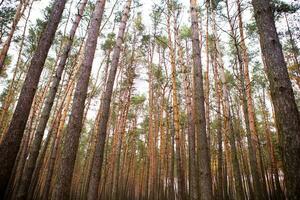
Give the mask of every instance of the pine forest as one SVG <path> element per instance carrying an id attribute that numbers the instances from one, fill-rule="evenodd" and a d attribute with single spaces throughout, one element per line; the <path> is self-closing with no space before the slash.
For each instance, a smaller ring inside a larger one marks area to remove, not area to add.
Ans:
<path id="1" fill-rule="evenodd" d="M 0 0 L 0 199 L 9 200 L 300 200 L 300 1 L 296 0 Z"/>

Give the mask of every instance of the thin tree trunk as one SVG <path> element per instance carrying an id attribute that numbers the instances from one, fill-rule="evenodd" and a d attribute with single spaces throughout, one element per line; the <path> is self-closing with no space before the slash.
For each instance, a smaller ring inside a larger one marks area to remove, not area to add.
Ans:
<path id="1" fill-rule="evenodd" d="M 198 182 L 198 174 L 196 158 L 195 141 L 196 143 L 195 132 L 195 128 L 193 112 L 192 107 L 193 107 L 192 98 L 192 91 L 190 79 L 188 73 L 192 71 L 187 69 L 187 65 L 189 65 L 188 59 L 189 59 L 187 55 L 187 63 L 183 63 L 180 61 L 183 73 L 184 73 L 184 89 L 185 99 L 187 106 L 188 128 L 188 138 L 189 160 L 189 170 L 190 199 L 192 200 L 196 200 L 199 198 L 198 187 L 199 189 Z M 183 51 L 182 47 L 179 47 L 179 60 L 183 60 Z M 188 51 L 187 46 L 186 44 L 186 51 Z"/>
<path id="2" fill-rule="evenodd" d="M 16 30 L 18 23 L 20 20 L 29 3 L 29 0 L 21 0 L 16 10 L 16 12 L 13 20 L 12 25 L 9 32 L 8 37 L 4 43 L 4 44 L 0 53 L 0 71 L 1 73 L 3 69 L 5 64 L 5 60 L 14 34 Z"/>
<path id="3" fill-rule="evenodd" d="M 175 154 L 176 162 L 178 189 L 178 199 L 181 200 L 185 200 L 186 198 L 186 190 L 184 173 L 183 164 L 183 159 L 181 155 L 182 148 L 181 141 L 179 140 L 183 139 L 180 135 L 179 109 L 178 103 L 177 88 L 176 67 L 175 48 L 176 48 L 173 44 L 171 30 L 171 26 L 170 19 L 171 15 L 175 15 L 174 11 L 169 10 L 172 8 L 169 8 L 167 16 L 168 36 L 168 44 L 170 55 L 171 69 L 172 91 L 173 116 L 175 132 L 175 148 L 176 146 Z M 176 27 L 176 22 L 174 22 L 174 27 Z M 167 2 L 171 5 L 169 1 Z"/>
<path id="4" fill-rule="evenodd" d="M 241 3 L 240 0 L 237 0 L 238 14 L 240 38 L 241 54 L 241 58 L 239 58 L 239 61 L 242 61 L 243 69 L 244 76 L 243 76 L 245 80 L 245 90 L 246 96 L 243 98 L 247 98 L 247 104 L 248 114 L 249 127 L 251 134 L 251 140 L 254 152 L 250 152 L 250 157 L 254 156 L 253 153 L 256 153 L 256 147 L 257 147 L 259 151 L 260 149 L 258 141 L 258 136 L 255 123 L 256 123 L 255 114 L 253 103 L 252 94 L 251 82 L 249 74 L 249 59 L 246 45 L 245 41 L 245 37 L 243 24 L 242 13 Z M 265 175 L 254 172 L 256 173 L 253 173 L 254 185 L 256 192 L 255 192 L 257 200 L 258 199 L 260 199 L 265 198 L 263 193 L 267 192 L 265 188 L 264 180 L 264 176 Z M 237 48 L 238 54 L 240 54 L 239 51 L 240 51 L 238 47 Z M 256 166 L 252 164 L 251 164 L 251 168 Z M 262 164 L 260 161 L 260 166 L 262 169 Z M 256 171 L 259 169 L 253 169 Z M 243 77 L 241 80 L 243 81 Z"/>
<path id="5" fill-rule="evenodd" d="M 87 197 L 88 200 L 97 199 L 98 197 L 98 187 L 100 180 L 102 166 L 106 135 L 109 115 L 110 109 L 110 105 L 115 78 L 119 62 L 120 54 L 123 42 L 124 35 L 127 21 L 128 20 L 131 7 L 131 0 L 127 0 L 123 13 L 116 42 L 114 49 L 111 66 L 104 94 L 103 95 L 103 99 L 101 103 L 100 112 L 102 114 L 100 118 L 100 122 L 98 126 L 98 139 L 96 143 L 95 150 L 92 167 L 91 169 L 91 173 L 88 190 Z"/>
<path id="6" fill-rule="evenodd" d="M 216 198 L 221 200 L 224 198 L 223 191 L 223 153 L 222 134 L 222 125 L 221 106 L 221 100 L 222 94 L 221 83 L 219 79 L 219 76 L 217 63 L 216 58 L 217 60 L 217 56 L 214 56 L 214 60 L 215 60 L 213 66 L 214 73 L 215 87 L 217 99 L 217 111 L 216 109 L 217 115 L 217 152 L 218 150 L 217 157 L 217 164 L 218 162 L 217 169 L 217 185 Z"/>

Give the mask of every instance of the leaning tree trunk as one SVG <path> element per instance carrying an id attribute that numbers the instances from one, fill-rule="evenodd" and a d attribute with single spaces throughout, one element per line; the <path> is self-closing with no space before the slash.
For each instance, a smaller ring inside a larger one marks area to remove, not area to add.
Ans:
<path id="1" fill-rule="evenodd" d="M 83 0 L 79 9 L 76 17 L 70 32 L 69 37 L 65 45 L 64 45 L 62 54 L 60 57 L 60 61 L 57 68 L 54 79 L 53 78 L 52 84 L 47 97 L 41 116 L 34 138 L 33 143 L 30 150 L 30 155 L 26 163 L 23 173 L 20 185 L 17 196 L 18 199 L 22 199 L 26 198 L 26 197 L 36 162 L 41 144 L 44 133 L 50 114 L 61 78 L 69 53 L 71 49 L 73 39 L 78 26 L 83 14 L 85 7 L 87 3 L 87 0 Z"/>
<path id="2" fill-rule="evenodd" d="M 192 25 L 192 41 L 193 51 L 194 69 L 193 67 L 194 73 L 194 89 L 193 94 L 194 98 L 195 118 L 195 126 L 198 133 L 199 164 L 200 172 L 200 185 L 201 199 L 205 199 L 208 200 L 212 199 L 212 185 L 211 172 L 209 163 L 210 163 L 209 149 L 207 141 L 206 126 L 205 114 L 204 99 L 203 80 L 202 73 L 201 54 L 200 49 L 198 20 L 197 7 L 196 0 L 190 0 L 191 17 Z"/>
<path id="3" fill-rule="evenodd" d="M 23 85 L 17 105 L 7 133 L 4 135 L 0 145 L 0 161 L 1 165 L 0 172 L 0 198 L 3 197 L 17 154 L 19 150 L 20 145 L 23 135 L 27 120 L 29 115 L 33 100 L 39 81 L 40 76 L 49 50 L 51 46 L 53 40 L 65 6 L 66 0 L 56 0 L 52 8 L 52 12 L 47 25 L 42 35 L 38 45 L 35 53 L 31 61 L 27 75 Z"/>
<path id="4" fill-rule="evenodd" d="M 76 86 L 69 122 L 66 131 L 64 146 L 62 153 L 60 166 L 58 168 L 56 184 L 53 191 L 52 195 L 52 199 L 69 199 L 70 192 L 73 172 L 75 163 L 76 155 L 78 149 L 80 134 L 82 128 L 82 124 L 83 118 L 85 101 L 87 96 L 87 92 L 92 66 L 93 61 L 96 48 L 99 31 L 102 18 L 104 11 L 106 0 L 98 0 L 96 3 L 94 12 L 91 20 L 84 52 L 84 59 L 81 65 L 80 70 L 78 82 Z"/>
<path id="5" fill-rule="evenodd" d="M 125 32 L 126 24 L 129 17 L 130 9 L 132 0 L 127 0 L 123 13 L 119 29 L 115 47 L 113 53 L 112 62 L 105 90 L 103 94 L 103 99 L 101 103 L 100 110 L 101 115 L 98 127 L 98 140 L 96 141 L 95 152 L 92 164 L 91 173 L 88 190 L 87 197 L 90 200 L 98 198 L 98 187 L 100 180 L 101 170 L 103 161 L 103 157 L 105 144 L 107 128 L 109 116 L 110 108 L 110 104 L 112 96 L 112 93 L 116 75 L 118 65 Z"/>
<path id="6" fill-rule="evenodd" d="M 254 8 L 255 17 L 260 37 L 260 43 L 266 67 L 266 71 L 270 84 L 272 102 L 274 106 L 276 122 L 279 134 L 282 138 L 283 155 L 285 178 L 288 199 L 299 199 L 300 195 L 300 118 L 288 73 L 282 49 L 276 29 L 273 13 L 273 11 L 270 0 L 251 0 Z"/>

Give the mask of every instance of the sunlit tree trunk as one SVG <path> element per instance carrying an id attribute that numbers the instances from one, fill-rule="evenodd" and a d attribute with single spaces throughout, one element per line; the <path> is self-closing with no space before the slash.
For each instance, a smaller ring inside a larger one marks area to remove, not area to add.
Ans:
<path id="1" fill-rule="evenodd" d="M 209 150 L 209 155 L 210 153 L 211 140 L 210 137 L 211 137 L 210 132 L 210 80 L 209 75 L 210 65 L 209 46 L 209 20 L 210 16 L 209 11 L 209 5 L 207 0 L 206 9 L 206 16 L 205 35 L 205 40 L 206 46 L 205 44 L 206 63 L 206 71 L 204 72 L 204 76 L 205 90 L 204 88 L 205 96 L 205 115 L 207 127 L 207 135 Z"/>
<path id="2" fill-rule="evenodd" d="M 175 12 L 170 10 L 171 8 L 169 8 L 167 16 L 168 38 L 168 45 L 170 57 L 171 69 L 172 90 L 172 94 L 173 116 L 174 123 L 175 137 L 175 144 L 176 148 L 175 152 L 176 164 L 177 173 L 178 187 L 178 197 L 180 200 L 184 200 L 188 197 L 186 197 L 186 192 L 185 179 L 183 165 L 183 160 L 181 152 L 182 150 L 181 140 L 183 139 L 181 136 L 180 132 L 181 128 L 180 129 L 179 112 L 177 84 L 177 80 L 175 51 L 175 47 L 172 40 L 171 25 L 171 14 L 175 15 Z M 169 6 L 171 7 L 171 6 L 173 2 L 168 1 Z M 174 27 L 176 27 L 176 22 L 174 22 Z"/>

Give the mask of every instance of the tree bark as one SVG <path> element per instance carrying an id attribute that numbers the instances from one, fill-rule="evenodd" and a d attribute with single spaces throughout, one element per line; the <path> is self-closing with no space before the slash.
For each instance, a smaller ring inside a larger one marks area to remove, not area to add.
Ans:
<path id="1" fill-rule="evenodd" d="M 87 92 L 92 66 L 93 61 L 96 48 L 99 31 L 102 18 L 104 12 L 105 0 L 98 0 L 95 6 L 89 28 L 84 53 L 84 59 L 81 65 L 80 69 L 78 82 L 76 86 L 69 122 L 67 127 L 61 161 L 57 174 L 56 184 L 53 191 L 52 195 L 52 199 L 68 199 L 69 197 L 76 156 L 77 151 L 78 149 L 80 134 L 81 133 L 85 101 L 87 96 Z"/>
<path id="2" fill-rule="evenodd" d="M 126 3 L 120 25 L 116 42 L 113 53 L 112 62 L 104 94 L 103 95 L 103 99 L 101 103 L 100 112 L 102 114 L 99 122 L 98 129 L 98 140 L 96 141 L 95 152 L 92 165 L 87 197 L 88 200 L 97 199 L 98 197 L 98 187 L 100 180 L 102 166 L 106 135 L 109 116 L 110 110 L 110 105 L 112 94 L 114 84 L 118 65 L 125 31 L 126 27 L 127 20 L 128 20 L 131 7 L 131 0 L 128 0 Z"/>
<path id="3" fill-rule="evenodd" d="M 20 43 L 20 48 L 19 48 L 17 60 L 15 68 L 13 73 L 13 77 L 8 88 L 8 93 L 5 97 L 4 103 L 3 103 L 0 115 L 0 121 L 2 122 L 0 126 L 0 142 L 1 140 L 2 134 L 4 134 L 6 130 L 7 126 L 7 113 L 13 101 L 17 83 L 17 74 L 18 74 L 21 62 L 22 52 L 23 54 L 24 42 L 26 37 L 25 37 L 30 16 L 31 16 L 32 6 L 34 1 L 32 1 L 29 8 L 26 18 L 24 26 L 22 35 L 22 39 Z"/>
<path id="4" fill-rule="evenodd" d="M 190 78 L 188 74 L 188 73 L 193 70 L 190 69 L 190 71 L 187 69 L 187 65 L 190 65 L 188 61 L 189 57 L 187 55 L 187 63 L 182 63 L 183 57 L 183 51 L 182 47 L 179 47 L 179 58 L 183 73 L 184 90 L 185 100 L 187 105 L 188 131 L 188 139 L 189 161 L 189 180 L 190 192 L 189 190 L 191 200 L 196 200 L 199 198 L 198 187 L 199 189 L 198 182 L 198 178 L 197 174 L 198 174 L 196 158 L 195 141 L 196 143 L 195 132 L 195 128 L 193 112 L 192 91 Z M 187 46 L 186 44 L 186 51 L 188 51 Z"/>
<path id="5" fill-rule="evenodd" d="M 214 52 L 213 61 L 214 59 L 213 65 L 214 77 L 216 94 L 217 98 L 216 100 L 217 108 L 216 112 L 217 112 L 217 158 L 217 183 L 216 198 L 221 200 L 224 198 L 223 191 L 223 151 L 222 132 L 222 122 L 221 107 L 222 87 L 219 77 L 219 75 L 217 63 L 217 57 Z"/>
<path id="6" fill-rule="evenodd" d="M 86 5 L 88 0 L 83 0 L 79 9 L 78 8 L 78 13 L 74 21 L 67 41 L 63 48 L 63 51 L 60 57 L 60 60 L 50 89 L 43 109 L 41 115 L 39 123 L 34 137 L 33 143 L 30 150 L 30 155 L 26 162 L 26 164 L 24 168 L 20 186 L 18 190 L 17 199 L 22 199 L 26 198 L 27 193 L 30 183 L 35 165 L 37 159 L 41 144 L 44 133 L 50 114 L 59 85 L 61 78 L 72 44 L 75 33 L 80 22 Z"/>
<path id="7" fill-rule="evenodd" d="M 200 199 L 208 200 L 212 199 L 212 184 L 210 164 L 210 159 L 207 140 L 205 114 L 204 99 L 203 80 L 201 59 L 201 55 L 199 43 L 199 29 L 198 22 L 197 7 L 196 0 L 190 0 L 190 5 L 192 25 L 192 39 L 193 53 L 194 67 L 193 69 L 194 75 L 193 79 L 194 83 L 194 88 L 193 95 L 194 99 L 195 119 L 195 127 L 198 134 L 198 147 L 199 151 L 198 154 L 199 158 L 200 180 L 200 189 L 201 195 Z"/>
<path id="8" fill-rule="evenodd" d="M 43 33 L 40 40 L 35 53 L 31 61 L 27 75 L 23 85 L 19 99 L 11 122 L 8 130 L 6 134 L 4 135 L 0 145 L 0 155 L 4 155 L 0 157 L 0 163 L 3 163 L 0 170 L 0 198 L 3 197 L 16 157 L 19 149 L 23 134 L 30 111 L 39 80 L 47 55 L 53 40 L 65 6 L 66 0 L 56 0 L 52 8 L 52 12 L 50 18 L 46 28 Z"/>
<path id="9" fill-rule="evenodd" d="M 276 123 L 278 128 L 279 133 L 283 138 L 282 144 L 283 150 L 283 155 L 285 178 L 288 199 L 299 199 L 300 195 L 300 117 L 299 112 L 296 104 L 290 79 L 289 78 L 287 69 L 278 35 L 276 30 L 272 7 L 271 8 L 270 0 L 251 0 L 254 8 L 255 17 L 260 37 L 260 43 L 263 55 L 263 58 L 266 65 L 266 71 L 268 79 L 270 83 L 271 95 L 272 101 L 274 106 Z"/>

